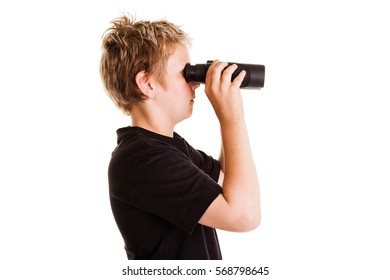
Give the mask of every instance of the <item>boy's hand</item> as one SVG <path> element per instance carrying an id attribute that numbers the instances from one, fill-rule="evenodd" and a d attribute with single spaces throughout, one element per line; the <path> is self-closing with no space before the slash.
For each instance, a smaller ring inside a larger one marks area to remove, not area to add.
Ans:
<path id="1" fill-rule="evenodd" d="M 240 89 L 240 86 L 245 76 L 245 71 L 242 71 L 232 82 L 231 80 L 233 72 L 237 69 L 237 65 L 235 64 L 228 66 L 228 63 L 215 60 L 210 66 L 207 72 L 205 83 L 205 92 L 209 99 L 220 122 L 228 121 L 234 119 L 243 115 L 243 107 Z"/>

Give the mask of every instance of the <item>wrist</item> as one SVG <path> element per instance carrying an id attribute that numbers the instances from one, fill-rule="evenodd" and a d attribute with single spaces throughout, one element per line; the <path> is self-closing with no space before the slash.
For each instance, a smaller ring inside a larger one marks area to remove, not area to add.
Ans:
<path id="1" fill-rule="evenodd" d="M 239 126 L 245 125 L 245 121 L 244 114 L 242 113 L 234 113 L 236 114 L 223 115 L 218 118 L 220 123 L 221 128 L 224 128 L 232 126 L 234 127 Z"/>

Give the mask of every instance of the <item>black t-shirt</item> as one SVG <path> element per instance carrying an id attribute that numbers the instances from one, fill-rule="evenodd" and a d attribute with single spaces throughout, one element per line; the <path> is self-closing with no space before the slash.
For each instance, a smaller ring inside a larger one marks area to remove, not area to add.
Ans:
<path id="1" fill-rule="evenodd" d="M 220 193 L 221 189 L 217 182 L 219 176 L 220 168 L 218 161 L 200 151 L 193 148 L 181 137 L 175 133 L 173 139 L 138 127 L 126 127 L 117 130 L 118 145 L 113 152 L 109 167 L 109 185 L 111 206 L 116 222 L 124 240 L 128 259 L 222 259 L 215 229 L 198 224 L 199 220 L 209 206 Z"/>

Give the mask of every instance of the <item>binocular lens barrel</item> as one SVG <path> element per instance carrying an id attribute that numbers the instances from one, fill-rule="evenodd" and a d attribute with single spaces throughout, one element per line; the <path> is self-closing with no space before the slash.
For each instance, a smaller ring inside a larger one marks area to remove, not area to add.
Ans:
<path id="1" fill-rule="evenodd" d="M 229 62 L 229 66 L 235 63 L 238 67 L 232 75 L 232 81 L 242 70 L 246 70 L 246 74 L 244 79 L 240 87 L 250 89 L 259 89 L 264 87 L 265 65 L 249 64 L 245 64 Z M 195 82 L 204 83 L 207 71 L 209 67 L 213 61 L 207 61 L 207 64 L 199 64 L 191 65 L 188 63 L 185 67 L 183 74 L 187 82 Z"/>

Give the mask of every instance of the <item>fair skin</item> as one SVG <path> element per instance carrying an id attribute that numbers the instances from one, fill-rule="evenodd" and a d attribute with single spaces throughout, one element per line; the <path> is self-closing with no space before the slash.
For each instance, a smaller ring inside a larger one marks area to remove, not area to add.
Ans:
<path id="1" fill-rule="evenodd" d="M 227 67 L 227 63 L 214 61 L 206 74 L 205 92 L 213 107 L 220 124 L 222 143 L 220 158 L 221 172 L 219 183 L 224 191 L 211 204 L 201 218 L 199 223 L 210 227 L 236 232 L 253 230 L 260 224 L 260 200 L 258 179 L 252 155 L 244 117 L 244 113 L 240 89 L 239 87 L 245 75 L 244 71 L 231 82 L 231 75 L 238 66 L 234 65 Z M 147 99 L 133 107 L 132 114 L 132 120 L 133 126 L 138 126 L 172 138 L 175 125 L 181 121 L 191 116 L 195 97 L 195 90 L 200 83 L 187 83 L 184 78 L 182 72 L 185 66 L 189 61 L 189 55 L 187 46 L 179 45 L 169 58 L 167 64 L 166 87 L 162 86 L 157 80 L 142 71 L 137 74 L 136 81 L 139 87 Z"/>
<path id="2" fill-rule="evenodd" d="M 153 77 L 148 76 L 143 70 L 136 75 L 136 81 L 139 87 L 147 99 L 133 107 L 132 112 L 132 125 L 141 127 L 172 138 L 175 125 L 185 119 L 191 116 L 195 97 L 195 89 L 199 87 L 199 83 L 187 83 L 183 75 L 183 70 L 185 66 L 189 61 L 189 54 L 186 46 L 181 45 L 176 48 L 174 53 L 170 56 L 167 62 L 167 71 L 165 81 L 168 81 L 165 87 Z"/>

